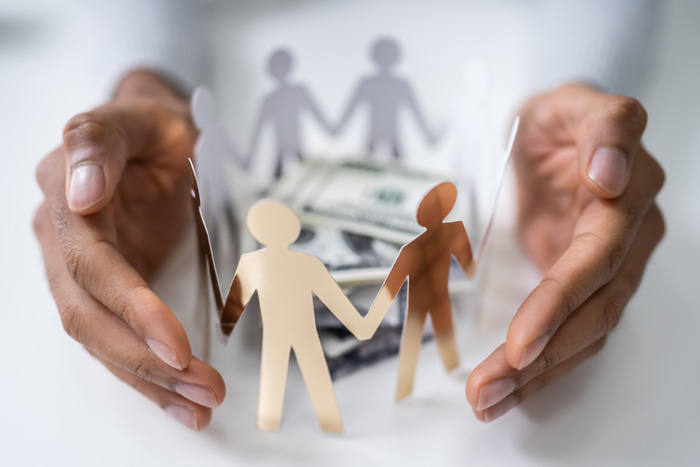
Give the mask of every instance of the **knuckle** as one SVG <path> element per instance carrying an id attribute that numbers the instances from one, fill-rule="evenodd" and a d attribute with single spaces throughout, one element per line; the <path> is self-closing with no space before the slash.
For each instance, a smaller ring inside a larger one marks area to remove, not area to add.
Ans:
<path id="1" fill-rule="evenodd" d="M 45 191 L 46 183 L 48 179 L 48 175 L 50 170 L 50 159 L 51 155 L 48 155 L 41 160 L 37 166 L 35 172 L 35 177 L 37 182 L 41 188 Z"/>
<path id="2" fill-rule="evenodd" d="M 63 246 L 63 252 L 67 270 L 73 279 L 80 284 L 85 284 L 89 270 L 87 266 L 86 255 L 83 249 L 74 242 L 64 237 Z"/>
<path id="3" fill-rule="evenodd" d="M 68 335 L 75 340 L 82 343 L 85 343 L 87 335 L 87 331 L 78 306 L 72 303 L 69 303 L 62 306 L 59 310 L 61 321 L 63 328 Z"/>
<path id="4" fill-rule="evenodd" d="M 611 280 L 618 272 L 624 258 L 626 254 L 626 246 L 619 243 L 615 243 L 617 244 L 612 245 L 608 253 L 607 258 L 607 264 L 604 272 L 604 276 L 606 280 L 606 282 Z"/>
<path id="5" fill-rule="evenodd" d="M 651 218 L 651 223 L 654 229 L 654 239 L 657 244 L 662 240 L 665 235 L 666 231 L 666 223 L 663 215 L 658 207 L 659 206 L 654 205 L 651 210 L 650 214 Z"/>
<path id="6" fill-rule="evenodd" d="M 600 336 L 605 336 L 615 328 L 616 328 L 619 323 L 626 301 L 623 297 L 623 294 L 618 293 L 613 296 L 602 308 L 600 312 L 600 319 L 598 329 Z"/>
<path id="7" fill-rule="evenodd" d="M 39 237 L 45 232 L 49 221 L 47 217 L 46 206 L 43 202 L 36 210 L 32 220 L 32 224 L 33 230 L 36 236 Z"/>
<path id="8" fill-rule="evenodd" d="M 148 357 L 141 355 L 128 355 L 123 358 L 124 366 L 126 369 L 140 378 L 147 381 L 152 381 L 155 375 L 155 367 Z"/>
<path id="9" fill-rule="evenodd" d="M 640 204 L 636 203 L 632 203 L 625 207 L 625 230 L 628 232 L 632 232 L 638 227 L 646 213 L 645 211 L 648 209 L 648 203 Z"/>
<path id="10" fill-rule="evenodd" d="M 665 172 L 662 167 L 654 158 L 650 156 L 651 162 L 651 170 L 649 170 L 648 179 L 649 177 L 648 184 L 653 191 L 654 194 L 658 194 L 664 186 L 666 178 Z"/>
<path id="11" fill-rule="evenodd" d="M 563 309 L 559 309 L 559 316 L 566 316 L 576 308 L 580 301 L 579 290 L 575 288 L 572 289 L 567 286 L 565 280 L 550 272 L 540 283 L 540 287 L 545 286 L 549 289 L 553 289 L 557 295 L 562 301 Z"/>
<path id="12" fill-rule="evenodd" d="M 538 375 L 552 368 L 565 358 L 562 350 L 552 346 L 548 346 L 533 363 L 529 370 L 532 375 Z"/>
<path id="13" fill-rule="evenodd" d="M 85 112 L 76 115 L 70 119 L 64 128 L 63 132 L 64 144 L 68 147 L 73 147 L 84 143 L 104 141 L 112 131 L 110 123 L 105 117 L 93 112 Z"/>
<path id="14" fill-rule="evenodd" d="M 634 125 L 641 133 L 646 127 L 648 117 L 646 110 L 638 100 L 631 97 L 623 96 L 615 96 L 612 99 L 608 107 L 610 118 L 616 121 L 624 122 Z"/>

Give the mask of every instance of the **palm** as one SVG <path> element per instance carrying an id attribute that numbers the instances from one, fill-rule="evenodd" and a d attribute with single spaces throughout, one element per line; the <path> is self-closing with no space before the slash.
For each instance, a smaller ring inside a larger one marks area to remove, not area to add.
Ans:
<path id="1" fill-rule="evenodd" d="M 542 271 L 548 270 L 567 249 L 575 235 L 585 231 L 588 220 L 599 209 L 604 201 L 592 195 L 580 181 L 578 169 L 577 149 L 572 138 L 567 135 L 563 128 L 531 127 L 524 127 L 516 152 L 516 168 L 518 184 L 519 215 L 519 233 L 526 251 Z"/>
<path id="2" fill-rule="evenodd" d="M 145 157 L 136 157 L 127 164 L 117 191 L 105 209 L 93 216 L 100 218 L 101 227 L 107 238 L 111 239 L 122 254 L 143 277 L 148 278 L 159 266 L 180 237 L 186 227 L 191 211 L 189 205 L 189 175 L 187 169 L 187 159 L 191 153 L 195 133 L 187 128 L 186 131 L 174 131 L 155 144 Z"/>

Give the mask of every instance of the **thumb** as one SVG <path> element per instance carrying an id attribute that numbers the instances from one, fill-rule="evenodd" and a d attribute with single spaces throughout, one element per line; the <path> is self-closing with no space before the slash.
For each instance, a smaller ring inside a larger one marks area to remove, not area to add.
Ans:
<path id="1" fill-rule="evenodd" d="M 640 140 L 646 126 L 647 118 L 646 111 L 639 102 L 632 98 L 600 94 L 591 112 L 587 114 L 586 122 L 582 126 L 577 138 L 577 143 L 579 154 L 579 175 L 583 184 L 596 196 L 607 199 L 616 198 L 622 194 L 628 183 L 634 159 L 640 145 Z"/>
<path id="2" fill-rule="evenodd" d="M 171 135 L 166 129 L 178 119 L 182 125 L 187 119 L 179 118 L 156 101 L 144 100 L 123 101 L 111 102 L 92 111 L 76 115 L 66 125 L 63 132 L 63 137 L 67 169 L 66 198 L 72 212 L 83 215 L 91 214 L 100 210 L 112 199 L 128 161 L 140 158 L 153 157 L 158 154 L 158 150 Z"/>

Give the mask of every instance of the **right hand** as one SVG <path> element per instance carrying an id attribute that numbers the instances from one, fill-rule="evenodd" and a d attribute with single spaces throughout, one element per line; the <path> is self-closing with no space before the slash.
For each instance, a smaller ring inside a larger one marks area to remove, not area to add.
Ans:
<path id="1" fill-rule="evenodd" d="M 193 357 L 184 328 L 167 306 L 149 288 L 146 281 L 160 265 L 184 232 L 191 218 L 187 157 L 191 156 L 197 133 L 190 120 L 188 102 L 158 77 L 146 72 L 136 72 L 125 78 L 114 100 L 90 112 L 77 115 L 68 122 L 63 133 L 63 144 L 44 159 L 37 168 L 37 179 L 46 198 L 35 214 L 34 228 L 44 256 L 49 283 L 66 331 L 117 376 L 150 398 L 180 422 L 195 430 L 206 428 L 211 418 L 211 409 L 219 405 L 225 397 L 225 382 L 214 368 Z"/>

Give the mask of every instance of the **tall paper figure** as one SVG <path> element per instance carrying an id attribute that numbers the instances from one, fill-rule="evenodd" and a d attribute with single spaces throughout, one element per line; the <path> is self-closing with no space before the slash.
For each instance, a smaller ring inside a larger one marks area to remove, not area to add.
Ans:
<path id="1" fill-rule="evenodd" d="M 203 188 L 204 210 L 203 214 L 210 228 L 212 245 L 215 251 L 219 250 L 221 239 L 220 229 L 223 221 L 228 226 L 229 234 L 235 235 L 238 230 L 236 217 L 234 211 L 231 194 L 229 188 L 229 181 L 226 177 L 228 163 L 232 162 L 238 165 L 242 165 L 241 155 L 231 141 L 225 130 L 215 119 L 215 107 L 213 95 L 209 89 L 203 86 L 199 86 L 194 91 L 191 100 L 191 112 L 195 125 L 200 132 L 195 145 L 195 164 L 200 184 Z"/>
<path id="2" fill-rule="evenodd" d="M 393 68 L 400 58 L 400 50 L 398 44 L 393 40 L 385 38 L 377 41 L 372 48 L 372 56 L 379 72 L 361 79 L 337 125 L 336 132 L 341 132 L 359 104 L 365 104 L 369 107 L 368 142 L 367 148 L 371 152 L 378 150 L 381 145 L 386 145 L 393 156 L 399 158 L 403 155 L 403 151 L 398 132 L 398 122 L 400 109 L 405 106 L 411 111 L 426 140 L 432 144 L 438 138 L 429 131 L 422 112 L 419 107 L 410 83 L 393 72 Z"/>
<path id="3" fill-rule="evenodd" d="M 268 64 L 268 72 L 277 82 L 277 87 L 264 97 L 255 123 L 247 165 L 249 166 L 256 153 L 263 127 L 267 123 L 272 125 L 277 146 L 277 151 L 274 169 L 274 179 L 279 179 L 283 172 L 285 160 L 290 157 L 300 160 L 302 156 L 301 134 L 300 123 L 302 115 L 306 112 L 310 112 L 328 133 L 333 133 L 330 125 L 311 96 L 306 86 L 299 84 L 291 84 L 287 79 L 293 65 L 292 53 L 284 49 L 279 49 L 271 54 Z"/>
<path id="4" fill-rule="evenodd" d="M 400 400 L 411 394 L 426 318 L 430 314 L 439 351 L 446 371 L 451 371 L 459 365 L 459 358 L 455 341 L 448 285 L 451 257 L 454 256 L 468 277 L 473 277 L 476 264 L 473 259 L 469 238 L 461 221 L 445 223 L 443 221 L 453 208 L 457 195 L 457 188 L 450 182 L 444 182 L 432 188 L 424 197 L 417 210 L 417 221 L 426 230 L 409 243 L 403 246 L 368 315 L 383 315 L 395 298 L 404 282 L 408 279 L 408 307 L 401 341 L 396 399 Z"/>
<path id="5" fill-rule="evenodd" d="M 244 309 L 257 290 L 263 329 L 260 386 L 257 425 L 260 429 L 275 430 L 280 426 L 290 352 L 294 351 L 317 416 L 323 430 L 329 432 L 342 432 L 343 427 L 328 368 L 317 332 L 311 294 L 316 295 L 358 339 L 365 340 L 373 335 L 383 317 L 375 313 L 363 318 L 351 303 L 318 258 L 288 249 L 299 236 L 301 227 L 298 217 L 288 206 L 275 201 L 263 200 L 252 206 L 247 217 L 247 226 L 254 238 L 267 247 L 241 256 L 226 302 L 221 319 L 222 331 L 229 336 Z"/>

